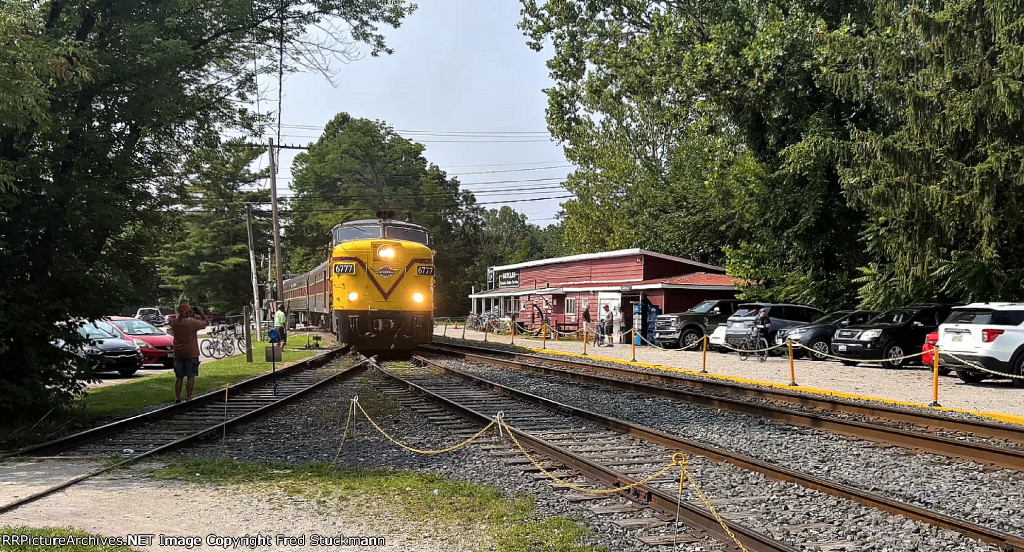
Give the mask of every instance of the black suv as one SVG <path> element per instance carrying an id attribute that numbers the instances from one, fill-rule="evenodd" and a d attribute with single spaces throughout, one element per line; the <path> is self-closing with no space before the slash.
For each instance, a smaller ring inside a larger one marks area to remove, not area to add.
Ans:
<path id="1" fill-rule="evenodd" d="M 910 363 L 910 359 L 899 358 L 919 352 L 928 334 L 937 330 L 939 326 L 950 314 L 953 307 L 939 304 L 917 304 L 886 311 L 864 324 L 854 325 L 839 328 L 834 335 L 832 341 L 832 351 L 835 355 L 852 359 L 841 361 L 848 366 L 857 364 L 856 359 L 865 360 L 887 360 L 882 364 L 888 368 L 898 368 Z"/>
<path id="2" fill-rule="evenodd" d="M 725 323 L 729 316 L 733 314 L 742 301 L 731 299 L 704 301 L 683 313 L 659 315 L 656 320 L 654 332 L 654 340 L 658 345 L 669 346 L 690 347 L 706 335 L 710 335 L 718 326 Z"/>
<path id="3" fill-rule="evenodd" d="M 819 318 L 808 324 L 794 326 L 777 332 L 776 337 L 776 344 L 784 343 L 788 340 L 792 340 L 794 344 L 801 344 L 812 350 L 795 350 L 794 352 L 806 353 L 811 360 L 826 360 L 826 356 L 830 351 L 830 346 L 833 335 L 841 327 L 863 324 L 878 315 L 877 311 L 855 310 L 840 310 Z"/>

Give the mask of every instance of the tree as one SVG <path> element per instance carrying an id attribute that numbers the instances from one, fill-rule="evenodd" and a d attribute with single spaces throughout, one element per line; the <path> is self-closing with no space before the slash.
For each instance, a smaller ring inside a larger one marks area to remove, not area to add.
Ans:
<path id="1" fill-rule="evenodd" d="M 1020 299 L 1024 292 L 1024 245 L 1018 237 L 1024 230 L 1024 101 L 1020 60 L 1024 49 L 1024 10 L 1007 2 L 909 2 L 897 4 L 873 1 L 874 24 L 860 33 L 839 29 L 829 35 L 827 43 L 834 60 L 821 79 L 841 96 L 885 114 L 885 126 L 864 125 L 855 119 L 849 140 L 832 145 L 843 155 L 842 182 L 852 203 L 869 214 L 864 240 L 872 261 L 864 267 L 860 294 L 865 303 L 879 307 L 935 299 L 960 302 Z"/>
<path id="2" fill-rule="evenodd" d="M 347 0 L 343 2 L 314 0 L 198 1 L 173 0 L 86 2 L 54 0 L 47 2 L 3 2 L 0 7 L 0 112 L 4 117 L 0 131 L 0 268 L 6 276 L 0 292 L 0 323 L 5 329 L 0 346 L 0 411 L 7 420 L 37 415 L 55 406 L 68 405 L 80 386 L 80 372 L 66 368 L 73 359 L 55 340 L 80 341 L 67 321 L 73 317 L 97 318 L 134 299 L 136 275 L 147 273 L 146 259 L 161 240 L 163 216 L 180 188 L 179 169 L 192 151 L 215 146 L 223 129 L 257 132 L 264 121 L 243 107 L 257 95 L 255 75 L 271 71 L 283 51 L 286 72 L 309 66 L 329 72 L 327 57 L 344 57 L 356 43 L 369 44 L 372 54 L 389 51 L 377 26 L 397 26 L 413 7 L 401 0 Z M 335 30 L 311 38 L 307 31 L 327 23 Z"/>
<path id="3" fill-rule="evenodd" d="M 746 296 L 807 302 L 827 307 L 848 304 L 854 297 L 857 268 L 865 260 L 858 241 L 865 215 L 847 202 L 839 177 L 840 159 L 821 145 L 844 139 L 845 121 L 854 116 L 871 125 L 870 114 L 818 81 L 824 62 L 816 38 L 826 30 L 868 18 L 863 3 L 774 1 L 753 3 L 741 2 L 606 0 L 551 0 L 542 4 L 525 0 L 522 26 L 535 50 L 550 41 L 555 53 L 548 65 L 557 84 L 549 91 L 548 121 L 553 134 L 565 145 L 566 156 L 580 167 L 565 184 L 580 198 L 566 203 L 566 238 L 576 251 L 643 245 L 672 253 L 727 262 L 730 272 L 752 282 Z"/>
<path id="4" fill-rule="evenodd" d="M 250 165 L 262 152 L 233 140 L 216 149 L 197 152 L 185 167 L 186 173 L 191 175 L 187 187 L 189 208 L 176 216 L 170 226 L 176 234 L 155 259 L 166 288 L 195 304 L 206 305 L 213 312 L 223 314 L 238 314 L 243 306 L 252 303 L 252 291 L 246 211 L 265 194 L 242 189 L 252 185 L 261 176 L 249 170 Z M 271 242 L 266 212 L 252 210 L 255 251 L 264 251 Z"/>
<path id="5" fill-rule="evenodd" d="M 481 212 L 472 195 L 460 189 L 459 182 L 425 160 L 422 145 L 403 138 L 382 122 L 354 118 L 346 113 L 336 115 L 326 126 L 323 135 L 305 152 L 296 156 L 292 169 L 294 197 L 290 202 L 286 237 L 289 271 L 304 272 L 326 259 L 330 229 L 343 221 L 374 218 L 376 211 L 391 209 L 400 214 L 408 210 L 413 220 L 429 229 L 434 234 L 436 255 L 435 304 L 442 306 L 437 315 L 463 314 L 472 279 L 465 277 L 468 267 L 475 266 L 481 232 Z"/>

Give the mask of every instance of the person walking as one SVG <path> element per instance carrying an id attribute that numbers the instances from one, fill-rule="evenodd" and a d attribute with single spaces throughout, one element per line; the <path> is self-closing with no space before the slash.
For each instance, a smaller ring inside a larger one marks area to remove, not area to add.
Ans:
<path id="1" fill-rule="evenodd" d="M 283 350 L 287 339 L 286 329 L 287 321 L 287 315 L 283 312 L 281 304 L 277 304 L 277 310 L 274 317 L 274 322 L 278 335 L 278 347 Z"/>
<path id="2" fill-rule="evenodd" d="M 186 302 L 181 302 L 177 309 L 177 317 L 168 323 L 173 337 L 173 344 L 175 383 L 175 403 L 182 403 L 181 398 L 183 383 L 187 378 L 186 391 L 186 400 L 192 400 L 195 378 L 199 376 L 200 354 L 197 333 L 208 326 L 208 318 L 201 308 L 194 309 Z"/>
<path id="3" fill-rule="evenodd" d="M 614 313 L 610 308 L 608 304 L 604 304 L 602 308 L 603 313 L 602 317 L 603 337 L 607 339 L 607 346 L 612 347 L 614 346 L 613 340 L 614 320 Z"/>

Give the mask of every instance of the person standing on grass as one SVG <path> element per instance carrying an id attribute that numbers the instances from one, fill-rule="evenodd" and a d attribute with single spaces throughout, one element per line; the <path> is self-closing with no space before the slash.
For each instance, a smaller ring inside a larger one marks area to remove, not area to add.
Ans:
<path id="1" fill-rule="evenodd" d="M 209 320 L 201 308 L 192 309 L 188 302 L 182 302 L 177 309 L 177 317 L 169 322 L 170 329 L 173 336 L 173 344 L 175 383 L 175 403 L 182 403 L 181 395 L 183 382 L 187 377 L 186 394 L 186 400 L 191 400 L 193 393 L 195 378 L 199 375 L 200 353 L 197 335 L 198 331 L 207 327 Z"/>
<path id="2" fill-rule="evenodd" d="M 283 312 L 281 304 L 278 304 L 274 319 L 276 329 L 278 333 L 279 348 L 283 349 L 286 342 L 286 331 L 287 317 L 285 313 Z"/>

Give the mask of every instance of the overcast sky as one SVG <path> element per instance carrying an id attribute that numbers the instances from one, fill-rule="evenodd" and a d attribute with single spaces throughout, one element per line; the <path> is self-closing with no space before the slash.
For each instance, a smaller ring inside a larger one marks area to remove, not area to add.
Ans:
<path id="1" fill-rule="evenodd" d="M 520 3 L 516 0 L 436 0 L 419 3 L 419 8 L 398 30 L 387 30 L 387 39 L 395 54 L 374 58 L 367 55 L 339 68 L 336 88 L 318 74 L 296 74 L 285 78 L 282 123 L 312 127 L 282 129 L 282 143 L 304 145 L 318 137 L 322 128 L 337 112 L 346 111 L 357 117 L 384 120 L 405 136 L 426 145 L 426 158 L 460 179 L 469 190 L 524 188 L 512 194 L 496 193 L 477 194 L 479 203 L 568 195 L 557 185 L 570 170 L 561 150 L 548 136 L 544 115 L 547 98 L 542 90 L 551 85 L 545 62 L 550 52 L 538 53 L 526 47 L 524 35 L 518 30 Z M 506 203 L 542 226 L 552 223 L 561 199 Z M 287 186 L 290 180 L 291 159 L 297 151 L 283 151 L 278 185 Z M 276 83 L 260 83 L 273 87 L 268 94 L 276 100 Z"/>

